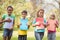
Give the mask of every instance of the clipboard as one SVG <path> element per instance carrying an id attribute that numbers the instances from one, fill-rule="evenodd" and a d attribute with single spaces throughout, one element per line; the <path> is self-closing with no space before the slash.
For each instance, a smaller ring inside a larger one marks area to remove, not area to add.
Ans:
<path id="1" fill-rule="evenodd" d="M 28 30 L 28 24 L 27 26 L 28 20 L 26 18 L 25 20 L 21 20 L 20 24 L 21 22 L 20 29 L 21 30 Z"/>

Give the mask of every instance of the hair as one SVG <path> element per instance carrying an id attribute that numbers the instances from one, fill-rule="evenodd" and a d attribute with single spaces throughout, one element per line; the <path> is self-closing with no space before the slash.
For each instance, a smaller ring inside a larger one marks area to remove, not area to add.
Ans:
<path id="1" fill-rule="evenodd" d="M 27 14 L 27 11 L 25 9 L 23 12 L 22 10 L 22 15 L 23 13 Z"/>
<path id="2" fill-rule="evenodd" d="M 38 9 L 37 16 L 38 18 L 39 16 L 39 12 L 42 11 L 44 12 L 44 9 L 40 9 L 39 11 Z"/>
<path id="3" fill-rule="evenodd" d="M 54 14 L 49 15 L 55 17 L 55 14 Z M 51 18 L 51 17 L 50 16 L 50 18 Z"/>
<path id="4" fill-rule="evenodd" d="M 7 9 L 10 8 L 14 9 L 13 8 L 12 6 L 8 6 Z"/>

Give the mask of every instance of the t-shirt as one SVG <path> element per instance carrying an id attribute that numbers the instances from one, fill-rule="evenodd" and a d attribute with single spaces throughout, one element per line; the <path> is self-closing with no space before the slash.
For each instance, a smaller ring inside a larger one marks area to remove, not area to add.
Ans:
<path id="1" fill-rule="evenodd" d="M 12 27 L 13 23 L 14 19 L 15 21 L 15 17 L 12 13 L 11 16 L 8 16 L 8 14 L 4 14 L 2 17 L 2 19 L 7 20 L 8 19 L 13 20 L 9 23 L 10 22 L 4 22 L 3 28 L 7 28 L 7 29 Z"/>
<path id="2" fill-rule="evenodd" d="M 27 27 L 28 19 L 27 18 L 23 19 L 22 17 L 20 20 L 20 22 L 21 24 L 19 29 L 18 32 L 19 35 L 27 35 L 28 25 Z"/>
<path id="3" fill-rule="evenodd" d="M 22 25 L 20 25 L 20 30 L 28 30 L 28 27 L 27 22 L 28 24 L 28 19 L 26 18 L 24 19 L 22 18 L 21 17 L 20 22 Z"/>
<path id="4" fill-rule="evenodd" d="M 44 18 L 42 18 L 38 17 L 37 19 L 36 17 L 36 24 L 37 24 L 36 28 L 39 29 L 44 29 L 45 28 L 44 25 Z"/>
<path id="5" fill-rule="evenodd" d="M 44 32 L 45 31 L 45 27 L 44 29 L 37 29 L 35 26 L 35 32 Z M 34 25 L 36 22 L 36 18 L 33 22 Z M 44 23 L 46 23 L 46 19 L 44 17 Z"/>
<path id="6" fill-rule="evenodd" d="M 47 24 L 49 24 L 47 27 L 48 32 L 56 32 L 56 26 L 58 23 L 58 21 L 57 20 L 53 20 L 49 19 L 47 22 Z"/>

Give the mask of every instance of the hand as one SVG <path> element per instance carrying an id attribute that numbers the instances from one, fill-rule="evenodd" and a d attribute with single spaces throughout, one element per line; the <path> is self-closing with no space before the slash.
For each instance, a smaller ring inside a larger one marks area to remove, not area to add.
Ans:
<path id="1" fill-rule="evenodd" d="M 12 27 L 10 28 L 8 29 L 11 30 L 14 28 Z"/>
<path id="2" fill-rule="evenodd" d="M 0 24 L 4 22 L 2 21 L 0 21 Z"/>
<path id="3" fill-rule="evenodd" d="M 11 21 L 9 17 L 7 20 L 3 20 L 3 22 L 11 22 L 12 20 Z"/>
<path id="4" fill-rule="evenodd" d="M 18 29 L 20 26 L 21 24 L 22 26 L 21 22 L 18 26 L 17 24 Z"/>
<path id="5" fill-rule="evenodd" d="M 27 22 L 28 30 L 30 27 L 29 22 L 28 24 Z"/>
<path id="6" fill-rule="evenodd" d="M 39 26 L 39 22 L 37 22 L 36 21 L 35 26 Z"/>
<path id="7" fill-rule="evenodd" d="M 57 28 L 58 28 L 58 24 L 55 24 Z"/>
<path id="8" fill-rule="evenodd" d="M 6 21 L 10 22 L 13 21 L 9 19 Z"/>

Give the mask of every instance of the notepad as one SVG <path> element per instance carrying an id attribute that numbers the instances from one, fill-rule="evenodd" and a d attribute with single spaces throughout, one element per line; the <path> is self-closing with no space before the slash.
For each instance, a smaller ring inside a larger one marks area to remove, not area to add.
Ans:
<path id="1" fill-rule="evenodd" d="M 22 20 L 21 21 L 20 30 L 28 30 L 28 25 L 27 24 L 28 20 L 26 19 Z"/>

